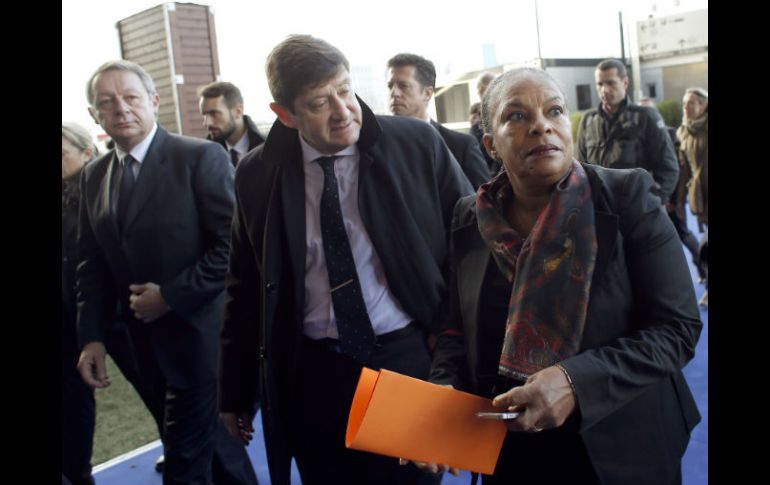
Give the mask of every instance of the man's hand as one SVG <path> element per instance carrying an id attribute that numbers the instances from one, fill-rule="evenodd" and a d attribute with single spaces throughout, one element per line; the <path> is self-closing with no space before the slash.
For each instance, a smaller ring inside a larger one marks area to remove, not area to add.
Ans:
<path id="1" fill-rule="evenodd" d="M 134 317 L 147 323 L 149 323 L 161 317 L 171 309 L 166 303 L 161 294 L 159 285 L 151 282 L 143 284 L 133 284 L 128 287 L 131 293 L 130 298 L 130 307 L 134 312 Z"/>
<path id="2" fill-rule="evenodd" d="M 498 407 L 506 407 L 512 411 L 524 411 L 517 419 L 505 421 L 509 431 L 519 431 L 536 432 L 561 426 L 575 409 L 577 405 L 576 397 L 564 372 L 558 366 L 551 366 L 531 375 L 523 386 L 516 387 L 494 398 L 492 404 Z"/>
<path id="3" fill-rule="evenodd" d="M 95 388 L 105 388 L 109 386 L 110 382 L 106 372 L 106 365 L 105 360 L 106 352 L 104 343 L 95 341 L 85 345 L 80 355 L 77 367 L 84 382 L 88 385 Z"/>
<path id="4" fill-rule="evenodd" d="M 219 417 L 230 435 L 237 441 L 245 446 L 249 444 L 254 436 L 254 426 L 250 423 L 254 420 L 254 416 L 250 413 L 219 413 Z"/>
<path id="5" fill-rule="evenodd" d="M 254 429 L 252 424 L 253 416 L 251 413 L 238 413 L 224 412 L 220 414 L 220 419 L 229 433 L 239 442 L 245 446 L 249 444 L 253 437 Z"/>

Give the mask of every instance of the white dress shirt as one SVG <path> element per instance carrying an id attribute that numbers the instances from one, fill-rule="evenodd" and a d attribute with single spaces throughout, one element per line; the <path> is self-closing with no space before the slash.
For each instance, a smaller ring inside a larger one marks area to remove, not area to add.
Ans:
<path id="1" fill-rule="evenodd" d="M 136 180 L 141 169 L 141 165 L 146 155 L 150 145 L 154 137 L 158 127 L 157 123 L 153 123 L 153 127 L 147 136 L 129 152 L 137 163 L 136 163 L 131 166 L 135 178 Z M 128 153 L 122 150 L 116 143 L 115 147 L 116 155 L 121 162 Z"/>
<path id="2" fill-rule="evenodd" d="M 359 156 L 358 147 L 354 144 L 333 155 L 338 157 L 334 164 L 344 225 L 348 236 L 364 300 L 376 336 L 403 328 L 413 320 L 403 309 L 389 288 L 382 265 L 360 216 L 358 205 L 358 192 Z M 299 136 L 302 149 L 305 189 L 306 243 L 305 292 L 303 333 L 313 339 L 329 338 L 338 339 L 338 334 L 330 290 L 322 239 L 320 215 L 320 204 L 324 183 L 323 170 L 315 159 L 326 155 L 314 149 Z"/>
<path id="3" fill-rule="evenodd" d="M 235 145 L 230 145 L 227 141 L 225 142 L 228 152 L 234 149 L 237 152 L 239 161 L 240 161 L 249 150 L 248 130 L 245 130 L 241 137 Z"/>

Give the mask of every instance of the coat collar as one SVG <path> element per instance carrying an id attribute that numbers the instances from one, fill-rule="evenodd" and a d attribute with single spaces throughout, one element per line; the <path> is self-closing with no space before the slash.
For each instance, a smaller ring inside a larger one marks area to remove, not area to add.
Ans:
<path id="1" fill-rule="evenodd" d="M 248 147 L 249 151 L 264 142 L 264 138 L 263 138 L 255 124 L 252 120 L 248 115 L 244 115 L 243 117 L 247 132 L 249 141 Z"/>
<path id="2" fill-rule="evenodd" d="M 248 115 L 243 115 L 244 124 L 245 124 L 248 141 L 248 152 L 265 141 L 260 133 L 256 125 Z M 205 136 L 208 141 L 213 141 L 223 146 L 227 150 L 226 141 L 220 141 L 214 140 L 210 133 Z"/>
<path id="3" fill-rule="evenodd" d="M 127 208 L 124 230 L 128 228 L 135 219 L 144 205 L 149 199 L 151 195 L 159 184 L 164 178 L 166 158 L 164 148 L 169 135 L 162 127 L 158 126 L 157 131 L 146 154 L 137 178 L 135 186 Z"/>
<path id="4" fill-rule="evenodd" d="M 285 126 L 280 120 L 276 119 L 264 144 L 262 155 L 262 159 L 271 163 L 279 164 L 301 162 L 301 150 L 297 130 Z M 362 155 L 370 150 L 378 139 L 382 130 L 374 114 L 368 106 L 356 95 L 362 111 L 362 126 L 357 144 Z"/>
<path id="5" fill-rule="evenodd" d="M 598 249 L 596 262 L 592 279 L 592 287 L 600 280 L 615 250 L 619 226 L 618 217 L 612 210 L 609 204 L 606 188 L 593 168 L 586 164 L 581 164 L 586 171 L 591 188 L 594 205 L 595 215 L 595 227 Z"/>

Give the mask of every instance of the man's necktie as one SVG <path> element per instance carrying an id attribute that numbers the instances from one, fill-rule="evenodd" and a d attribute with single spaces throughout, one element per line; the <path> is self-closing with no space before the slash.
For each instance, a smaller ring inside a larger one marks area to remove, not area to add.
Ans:
<path id="1" fill-rule="evenodd" d="M 231 163 L 232 163 L 234 167 L 238 165 L 239 157 L 238 152 L 234 149 L 230 149 L 229 152 L 230 150 Z"/>
<path id="2" fill-rule="evenodd" d="M 337 157 L 321 157 L 316 160 L 324 171 L 324 186 L 320 210 L 323 245 L 333 305 L 339 337 L 341 351 L 364 365 L 367 361 L 376 341 L 364 301 L 350 245 L 344 225 L 342 216 L 337 182 L 334 171 L 334 162 Z"/>
<path id="3" fill-rule="evenodd" d="M 130 199 L 135 182 L 132 166 L 135 160 L 131 155 L 126 155 L 122 161 L 121 175 L 119 188 L 117 205 L 118 225 L 122 232 Z"/>

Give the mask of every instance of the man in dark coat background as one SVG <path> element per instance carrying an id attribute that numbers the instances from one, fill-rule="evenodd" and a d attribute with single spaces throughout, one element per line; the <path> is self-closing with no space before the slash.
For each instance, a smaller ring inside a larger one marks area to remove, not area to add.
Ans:
<path id="1" fill-rule="evenodd" d="M 415 54 L 401 53 L 388 60 L 389 76 L 388 87 L 390 95 L 390 110 L 394 115 L 403 116 L 408 116 L 428 122 L 437 130 L 462 169 L 472 186 L 476 189 L 490 178 L 489 168 L 475 139 L 471 136 L 447 128 L 431 119 L 428 114 L 428 105 L 434 93 L 436 74 L 434 65 L 431 61 Z"/>
<path id="2" fill-rule="evenodd" d="M 676 187 L 679 175 L 679 166 L 674 149 L 661 116 L 655 109 L 633 104 L 627 93 L 629 81 L 627 72 L 623 63 L 616 59 L 608 59 L 599 63 L 595 71 L 596 86 L 601 101 L 598 107 L 587 111 L 582 118 L 577 133 L 576 158 L 580 161 L 610 168 L 642 168 L 651 173 L 655 182 L 652 191 L 660 199 L 662 206 L 666 203 Z"/>
<path id="3" fill-rule="evenodd" d="M 244 104 L 242 95 L 238 87 L 229 82 L 217 81 L 206 85 L 200 88 L 198 94 L 200 98 L 199 104 L 204 126 L 208 132 L 207 139 L 220 143 L 230 155 L 233 167 L 252 149 L 264 142 L 264 139 L 249 116 L 244 114 Z"/>

